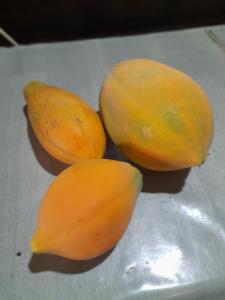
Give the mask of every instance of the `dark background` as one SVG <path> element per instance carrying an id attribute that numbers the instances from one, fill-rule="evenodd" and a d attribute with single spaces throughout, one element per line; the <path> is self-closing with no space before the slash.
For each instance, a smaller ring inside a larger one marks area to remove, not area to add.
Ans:
<path id="1" fill-rule="evenodd" d="M 0 25 L 21 44 L 70 40 L 106 36 L 119 35 L 185 28 L 207 25 L 225 24 L 225 0 L 118 0 L 46 0 L 32 0 L 10 1 L 1 1 L 0 14 Z M 8 45 L 9 44 L 0 37 L 0 45 Z"/>

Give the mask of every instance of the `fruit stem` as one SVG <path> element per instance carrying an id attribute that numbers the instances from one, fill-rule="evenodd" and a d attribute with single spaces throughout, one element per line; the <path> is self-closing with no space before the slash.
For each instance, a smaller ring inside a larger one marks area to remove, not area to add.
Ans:
<path id="1" fill-rule="evenodd" d="M 30 241 L 30 246 L 33 253 L 41 253 L 40 247 L 39 247 L 38 243 L 35 238 L 31 238 L 33 239 Z"/>

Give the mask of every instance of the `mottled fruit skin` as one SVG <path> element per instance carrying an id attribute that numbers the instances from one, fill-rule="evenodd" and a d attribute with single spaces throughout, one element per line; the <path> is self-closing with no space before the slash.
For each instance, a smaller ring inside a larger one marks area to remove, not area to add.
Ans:
<path id="1" fill-rule="evenodd" d="M 142 187 L 142 177 L 140 172 L 128 163 L 111 160 L 101 159 L 95 159 L 77 163 L 71 166 L 61 173 L 52 183 L 43 198 L 41 204 L 39 211 L 36 229 L 31 242 L 31 247 L 34 253 L 50 253 L 72 259 L 83 260 L 96 257 L 110 250 L 120 240 L 126 229 L 130 220 L 135 205 L 136 199 Z"/>
<path id="2" fill-rule="evenodd" d="M 104 81 L 100 95 L 100 108 L 106 128 L 114 142 L 128 158 L 143 167 L 148 169 L 165 171 L 176 170 L 191 167 L 195 165 L 200 165 L 206 158 L 213 135 L 213 116 L 211 107 L 208 99 L 205 93 L 198 83 L 185 74 L 173 68 L 152 60 L 142 59 L 135 59 L 124 61 L 115 65 Z"/>
<path id="3" fill-rule="evenodd" d="M 53 87 L 38 81 L 29 82 L 25 87 L 24 93 L 28 108 L 28 116 L 34 131 L 39 141 L 48 153 L 58 160 L 68 164 L 72 164 L 80 161 L 89 159 L 100 158 L 104 155 L 105 147 L 105 134 L 102 124 L 98 115 L 85 101 L 75 94 L 56 87 Z"/>

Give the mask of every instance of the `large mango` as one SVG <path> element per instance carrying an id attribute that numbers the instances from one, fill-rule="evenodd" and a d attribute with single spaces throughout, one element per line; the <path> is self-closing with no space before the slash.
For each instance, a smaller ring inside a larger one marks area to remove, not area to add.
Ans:
<path id="1" fill-rule="evenodd" d="M 50 86 L 41 82 L 35 81 L 27 83 L 24 92 L 28 108 L 28 115 L 33 129 L 39 141 L 48 153 L 52 155 L 55 158 L 65 163 L 69 164 L 88 159 L 100 158 L 103 156 L 105 149 L 105 133 L 99 117 L 95 111 L 81 98 L 71 92 L 55 87 Z"/>
<path id="2" fill-rule="evenodd" d="M 96 159 L 77 163 L 63 171 L 53 182 L 44 196 L 40 207 L 36 229 L 31 242 L 32 252 L 39 253 L 51 253 L 65 257 L 80 260 L 92 258 L 102 254 L 111 249 L 120 239 L 126 230 L 134 208 L 137 196 L 141 189 L 142 185 L 142 177 L 140 172 L 128 163 L 111 160 L 100 159 Z"/>
<path id="3" fill-rule="evenodd" d="M 207 97 L 205 93 L 198 83 L 183 73 L 173 68 L 152 60 L 142 59 L 135 59 L 124 61 L 115 65 L 104 81 L 100 95 L 100 108 L 106 128 L 114 142 L 128 158 L 145 168 L 156 170 L 174 170 L 186 168 L 196 165 L 200 165 L 205 159 L 212 140 L 213 132 L 213 119 L 212 110 Z"/>

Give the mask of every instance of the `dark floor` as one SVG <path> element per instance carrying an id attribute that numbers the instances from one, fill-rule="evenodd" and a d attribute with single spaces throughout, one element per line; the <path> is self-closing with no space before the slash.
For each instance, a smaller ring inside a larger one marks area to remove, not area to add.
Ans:
<path id="1" fill-rule="evenodd" d="M 220 24 L 225 24 L 225 4 L 224 0 L 151 0 L 100 0 L 96 1 L 92 0 L 54 0 L 56 1 L 49 0 L 45 1 L 35 0 L 20 0 L 13 3 L 4 1 L 1 5 L 0 16 L 0 27 L 2 27 L 17 40 L 19 44 L 27 44 L 43 42 L 64 41 L 96 37 L 134 34 L 177 29 Z M 10 44 L 0 36 L 0 45 L 7 46 Z"/>

